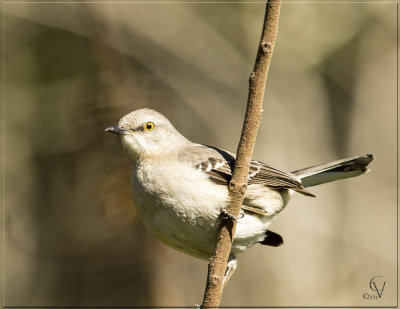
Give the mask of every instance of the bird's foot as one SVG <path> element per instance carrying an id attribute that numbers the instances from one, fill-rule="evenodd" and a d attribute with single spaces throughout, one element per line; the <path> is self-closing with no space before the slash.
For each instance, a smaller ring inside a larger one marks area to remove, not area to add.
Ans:
<path id="1" fill-rule="evenodd" d="M 223 288 L 224 288 L 237 267 L 237 261 L 235 255 L 231 253 L 229 256 L 228 262 L 226 267 L 225 274 L 223 280 Z"/>
<path id="2" fill-rule="evenodd" d="M 234 216 L 227 211 L 226 210 L 222 210 L 220 214 L 219 219 L 224 220 L 230 219 L 234 220 L 237 223 L 239 219 L 244 217 L 244 211 L 242 211 L 241 209 L 240 214 L 238 217 Z"/>

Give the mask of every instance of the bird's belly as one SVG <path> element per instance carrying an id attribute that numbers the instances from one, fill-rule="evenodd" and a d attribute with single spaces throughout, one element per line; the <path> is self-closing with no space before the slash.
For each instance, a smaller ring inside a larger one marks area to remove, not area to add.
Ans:
<path id="1" fill-rule="evenodd" d="M 183 175 L 174 174 L 175 169 L 182 170 L 180 166 L 160 166 L 156 169 L 146 170 L 133 170 L 131 176 L 131 184 L 134 203 L 145 226 L 159 239 L 168 245 L 176 249 L 200 258 L 207 259 L 211 256 L 214 248 L 218 223 L 218 217 L 221 211 L 226 205 L 228 194 L 226 187 L 215 185 L 207 178 L 194 169 Z M 167 177 L 160 177 L 159 173 L 168 173 Z"/>

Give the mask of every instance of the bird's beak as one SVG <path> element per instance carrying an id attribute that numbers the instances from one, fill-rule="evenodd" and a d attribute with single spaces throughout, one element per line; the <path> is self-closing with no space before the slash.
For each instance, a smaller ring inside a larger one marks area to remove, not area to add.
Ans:
<path id="1" fill-rule="evenodd" d="M 105 131 L 106 132 L 114 133 L 120 135 L 121 135 L 125 134 L 126 130 L 123 129 L 117 125 L 113 126 L 111 126 L 106 128 Z"/>

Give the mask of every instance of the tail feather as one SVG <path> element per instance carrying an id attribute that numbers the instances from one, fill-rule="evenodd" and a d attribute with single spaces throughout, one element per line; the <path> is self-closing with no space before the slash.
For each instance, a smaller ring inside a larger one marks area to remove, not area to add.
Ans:
<path id="1" fill-rule="evenodd" d="M 291 172 L 298 177 L 305 188 L 345 178 L 354 177 L 368 172 L 368 164 L 375 159 L 374 155 L 370 154 L 360 155 L 335 161 L 317 165 L 303 169 Z"/>

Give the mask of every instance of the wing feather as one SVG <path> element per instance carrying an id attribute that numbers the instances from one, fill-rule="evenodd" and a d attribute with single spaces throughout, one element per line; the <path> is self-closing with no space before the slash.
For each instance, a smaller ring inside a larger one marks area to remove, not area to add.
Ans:
<path id="1" fill-rule="evenodd" d="M 181 151 L 179 159 L 188 162 L 194 167 L 208 174 L 209 178 L 218 185 L 228 185 L 231 179 L 235 160 L 235 156 L 227 151 L 214 147 L 197 144 L 195 144 Z M 291 189 L 303 194 L 310 196 L 315 196 L 305 190 L 301 183 L 296 179 L 294 175 L 288 174 L 273 168 L 264 163 L 257 161 L 251 161 L 248 181 L 248 185 L 257 184 L 261 184 L 274 189 Z"/>

